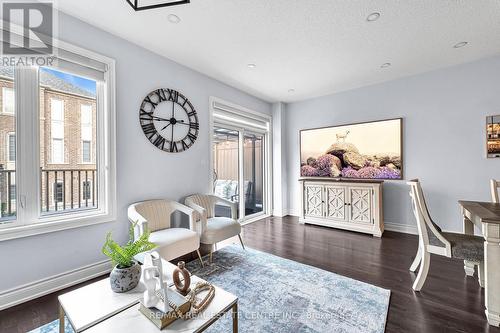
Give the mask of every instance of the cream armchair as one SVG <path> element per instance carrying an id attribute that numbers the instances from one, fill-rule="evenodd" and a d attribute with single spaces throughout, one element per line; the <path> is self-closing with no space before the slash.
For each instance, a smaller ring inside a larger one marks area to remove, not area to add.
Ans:
<path id="1" fill-rule="evenodd" d="M 186 198 L 185 200 L 185 204 L 193 209 L 198 213 L 195 219 L 196 223 L 196 229 L 201 238 L 201 243 L 211 245 L 210 256 L 210 261 L 212 261 L 212 256 L 213 248 L 217 242 L 236 236 L 238 236 L 243 248 L 245 248 L 240 234 L 241 232 L 241 226 L 237 219 L 237 203 L 212 195 L 195 194 Z M 220 203 L 231 207 L 231 218 L 215 216 L 215 204 Z"/>
<path id="2" fill-rule="evenodd" d="M 194 210 L 177 202 L 160 199 L 140 202 L 130 205 L 128 209 L 128 219 L 133 223 L 137 223 L 134 230 L 134 237 L 137 238 L 147 230 L 151 231 L 149 240 L 159 246 L 154 250 L 159 252 L 160 256 L 164 259 L 168 261 L 195 251 L 203 265 L 199 250 L 200 238 L 194 227 L 194 222 L 195 214 Z M 189 221 L 190 229 L 182 228 L 171 228 L 171 214 L 176 211 L 179 211 L 189 216 Z"/>

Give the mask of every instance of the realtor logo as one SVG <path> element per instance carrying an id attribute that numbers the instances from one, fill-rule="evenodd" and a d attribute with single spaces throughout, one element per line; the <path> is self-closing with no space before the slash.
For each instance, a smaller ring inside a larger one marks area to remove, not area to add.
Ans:
<path id="1" fill-rule="evenodd" d="M 30 2 L 4 1 L 2 4 L 3 27 L 2 38 L 3 36 L 2 49 L 2 55 L 52 55 L 53 49 L 54 15 L 52 2 Z M 23 31 L 15 31 L 11 28 L 13 23 L 21 27 Z"/>

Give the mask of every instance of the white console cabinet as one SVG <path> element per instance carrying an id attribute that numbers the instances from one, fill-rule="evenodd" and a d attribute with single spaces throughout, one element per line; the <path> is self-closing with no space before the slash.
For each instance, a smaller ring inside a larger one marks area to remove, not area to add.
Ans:
<path id="1" fill-rule="evenodd" d="M 371 234 L 377 237 L 381 237 L 384 230 L 382 203 L 382 187 L 383 181 L 375 180 L 344 180 L 325 178 L 300 178 L 301 206 L 299 222 L 304 223 L 313 224 L 343 229 Z"/>

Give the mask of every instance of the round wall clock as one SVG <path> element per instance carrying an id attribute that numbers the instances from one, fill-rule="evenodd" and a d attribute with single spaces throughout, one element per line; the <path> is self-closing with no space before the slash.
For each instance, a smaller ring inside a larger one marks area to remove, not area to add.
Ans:
<path id="1" fill-rule="evenodd" d="M 191 102 L 182 94 L 172 89 L 165 89 L 161 88 L 153 91 L 146 96 L 141 105 L 140 112 L 140 124 L 145 135 L 151 143 L 159 149 L 168 152 L 180 152 L 185 151 L 191 147 L 197 139 L 199 130 L 199 124 L 197 114 Z"/>

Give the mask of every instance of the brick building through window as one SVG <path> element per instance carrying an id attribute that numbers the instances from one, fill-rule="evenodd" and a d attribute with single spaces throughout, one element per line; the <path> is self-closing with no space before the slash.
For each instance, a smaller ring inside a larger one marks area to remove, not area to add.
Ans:
<path id="1" fill-rule="evenodd" d="M 97 203 L 92 201 L 98 191 L 92 184 L 97 184 L 96 159 L 96 144 L 97 140 L 96 129 L 97 117 L 95 89 L 85 89 L 74 83 L 77 77 L 50 69 L 41 68 L 39 73 L 40 79 L 39 97 L 40 133 L 40 192 L 42 214 L 62 210 L 96 207 Z M 16 132 L 15 95 L 13 80 L 14 73 L 12 68 L 0 67 L 0 206 L 1 212 L 0 219 L 15 214 Z"/>

